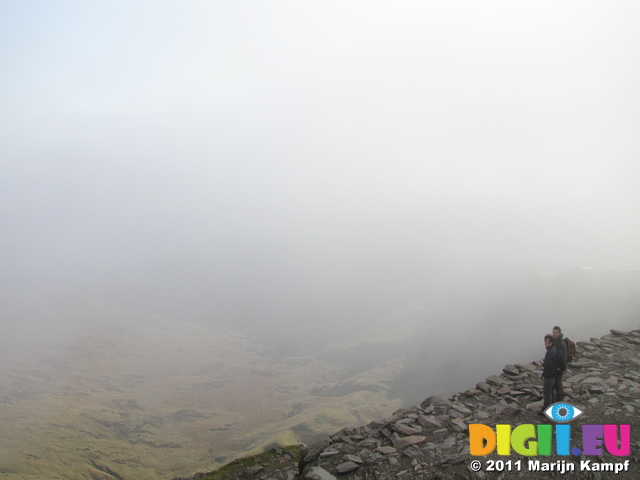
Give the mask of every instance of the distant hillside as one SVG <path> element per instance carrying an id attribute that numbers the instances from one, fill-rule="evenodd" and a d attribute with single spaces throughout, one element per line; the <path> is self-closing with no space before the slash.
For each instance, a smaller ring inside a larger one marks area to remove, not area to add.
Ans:
<path id="1" fill-rule="evenodd" d="M 342 428 L 321 442 L 303 449 L 275 449 L 258 456 L 239 459 L 218 470 L 188 478 L 182 477 L 173 480 L 264 480 L 268 479 L 331 480 L 346 478 L 369 480 L 378 479 L 406 478 L 424 480 L 477 480 L 489 478 L 510 479 L 544 479 L 561 475 L 581 480 L 612 478 L 635 480 L 640 476 L 640 443 L 634 434 L 640 427 L 637 413 L 640 407 L 640 329 L 625 333 L 614 329 L 607 335 L 578 343 L 577 355 L 565 374 L 565 401 L 579 408 L 584 413 L 572 422 L 571 455 L 557 455 L 555 440 L 550 454 L 520 455 L 513 451 L 510 456 L 502 456 L 493 451 L 484 456 L 471 456 L 468 430 L 470 424 L 498 425 L 553 424 L 539 413 L 542 406 L 540 380 L 541 365 L 537 362 L 505 366 L 499 375 L 491 375 L 471 388 L 447 398 L 431 395 L 418 406 L 398 410 L 386 418 L 353 428 Z M 601 455 L 587 454 L 582 439 L 582 424 L 630 425 L 631 437 L 613 446 L 605 442 Z M 574 448 L 581 448 L 580 453 L 575 453 Z M 481 468 L 471 468 L 473 462 Z M 620 452 L 609 452 L 614 447 Z"/>
<path id="2" fill-rule="evenodd" d="M 341 390 L 338 385 L 343 372 L 337 365 L 308 358 L 287 356 L 254 339 L 238 333 L 175 320 L 121 306 L 61 296 L 18 298 L 5 295 L 0 300 L 4 332 L 0 354 L 0 428 L 0 471 L 3 479 L 46 478 L 76 479 L 87 478 L 162 479 L 197 470 L 270 445 L 312 441 L 345 424 L 355 424 L 380 415 L 384 410 L 400 406 L 387 398 L 384 391 L 374 388 Z M 379 365 L 372 381 L 394 376 Z"/>
<path id="3" fill-rule="evenodd" d="M 628 330 L 636 327 L 640 311 L 640 273 L 585 269 L 529 269 L 504 272 L 500 275 L 479 269 L 447 280 L 437 289 L 426 292 L 422 300 L 385 313 L 367 323 L 358 318 L 326 333 L 320 340 L 314 336 L 317 324 L 304 335 L 293 335 L 280 325 L 265 325 L 254 331 L 215 327 L 218 319 L 211 319 L 210 325 L 165 317 L 147 311 L 87 297 L 75 292 L 23 296 L 0 295 L 1 326 L 0 349 L 0 427 L 5 434 L 0 440 L 0 470 L 6 479 L 43 478 L 84 478 L 165 479 L 211 470 L 239 457 L 280 445 L 313 444 L 342 428 L 363 425 L 400 408 L 418 404 L 429 394 L 447 397 L 500 370 L 507 363 L 525 363 L 543 355 L 542 336 L 558 323 L 571 339 L 599 337 L 610 328 Z"/>

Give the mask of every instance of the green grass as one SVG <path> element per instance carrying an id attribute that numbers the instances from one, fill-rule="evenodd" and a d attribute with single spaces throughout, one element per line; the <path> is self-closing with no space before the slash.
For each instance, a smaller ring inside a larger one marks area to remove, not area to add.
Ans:
<path id="1" fill-rule="evenodd" d="M 221 468 L 212 472 L 197 474 L 193 477 L 194 479 L 213 480 L 221 480 L 234 479 L 239 477 L 245 469 L 258 465 L 269 464 L 266 468 L 260 471 L 261 474 L 267 474 L 277 466 L 280 468 L 299 463 L 302 455 L 302 446 L 293 445 L 292 446 L 273 448 L 259 454 L 234 460 Z M 271 460 L 278 457 L 287 458 L 287 462 L 277 464 Z"/>

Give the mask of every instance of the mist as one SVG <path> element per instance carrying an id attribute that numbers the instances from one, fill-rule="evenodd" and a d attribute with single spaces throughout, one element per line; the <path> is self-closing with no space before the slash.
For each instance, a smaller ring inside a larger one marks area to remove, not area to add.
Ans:
<path id="1" fill-rule="evenodd" d="M 49 458 L 51 438 L 59 447 L 47 468 L 63 477 L 98 475 L 95 458 L 127 478 L 161 478 L 205 469 L 266 445 L 311 442 L 348 424 L 362 423 L 435 394 L 444 396 L 467 389 L 509 363 L 528 363 L 543 354 L 542 337 L 557 324 L 575 341 L 606 334 L 609 328 L 636 329 L 640 312 L 639 142 L 640 6 L 629 2 L 322 2 L 52 2 L 6 1 L 0 3 L 0 363 L 3 442 L 3 472 L 39 475 L 43 464 L 24 458 Z M 98 451 L 89 461 L 73 454 Z M 138 463 L 117 457 L 119 448 Z"/>
<path id="2" fill-rule="evenodd" d="M 2 6 L 2 105 L 1 123 L 2 289 L 14 292 L 72 290 L 199 322 L 282 331 L 320 330 L 353 324 L 359 327 L 402 306 L 424 300 L 432 292 L 477 269 L 487 272 L 538 265 L 638 270 L 639 229 L 633 215 L 638 204 L 638 85 L 636 7 L 626 4 L 604 6 L 591 3 L 516 5 L 498 2 L 481 7 L 471 4 L 359 3 L 300 6 L 292 3 L 226 6 L 196 2 L 151 4 L 57 2 L 53 4 L 6 2 Z"/>

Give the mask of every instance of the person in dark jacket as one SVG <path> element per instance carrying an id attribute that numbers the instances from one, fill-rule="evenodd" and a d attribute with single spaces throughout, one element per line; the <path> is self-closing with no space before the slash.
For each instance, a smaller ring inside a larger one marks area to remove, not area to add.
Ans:
<path id="1" fill-rule="evenodd" d="M 552 332 L 554 340 L 554 345 L 556 349 L 557 359 L 557 367 L 558 369 L 554 385 L 554 401 L 557 402 L 562 401 L 564 397 L 564 392 L 562 380 L 563 380 L 563 374 L 567 367 L 567 347 L 565 341 L 564 341 L 562 332 L 559 326 L 554 326 Z"/>
<path id="2" fill-rule="evenodd" d="M 554 385 L 557 373 L 557 355 L 553 337 L 550 333 L 544 336 L 544 342 L 546 349 L 546 353 L 543 362 L 543 371 L 542 375 L 543 383 L 543 402 L 542 413 L 550 405 L 554 402 Z"/>

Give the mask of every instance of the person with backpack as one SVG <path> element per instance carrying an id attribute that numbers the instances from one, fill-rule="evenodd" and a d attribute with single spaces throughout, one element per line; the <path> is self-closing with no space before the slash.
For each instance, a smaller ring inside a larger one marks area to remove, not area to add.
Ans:
<path id="1" fill-rule="evenodd" d="M 563 380 L 563 374 L 567 367 L 567 346 L 563 338 L 562 332 L 560 326 L 554 326 L 552 332 L 557 358 L 557 372 L 554 387 L 554 402 L 562 401 L 564 397 L 564 392 L 562 380 Z"/>
<path id="2" fill-rule="evenodd" d="M 557 373 L 557 356 L 556 349 L 554 345 L 554 339 L 552 334 L 547 334 L 544 338 L 544 342 L 546 350 L 545 357 L 543 361 L 543 371 L 542 375 L 543 383 L 543 406 L 541 412 L 543 414 L 547 407 L 553 403 L 554 403 L 554 385 Z"/>

